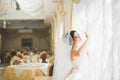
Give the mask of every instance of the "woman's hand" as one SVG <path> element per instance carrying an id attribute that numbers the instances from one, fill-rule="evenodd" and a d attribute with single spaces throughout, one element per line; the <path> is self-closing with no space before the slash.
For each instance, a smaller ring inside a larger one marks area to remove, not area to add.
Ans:
<path id="1" fill-rule="evenodd" d="M 65 80 L 66 80 L 67 77 L 72 73 L 73 69 L 72 67 L 71 69 L 67 74 L 64 79 Z"/>

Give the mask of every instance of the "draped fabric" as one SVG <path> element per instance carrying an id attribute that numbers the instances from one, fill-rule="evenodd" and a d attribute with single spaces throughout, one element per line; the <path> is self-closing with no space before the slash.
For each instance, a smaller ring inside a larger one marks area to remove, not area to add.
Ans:
<path id="1" fill-rule="evenodd" d="M 0 15 L 3 15 L 9 13 L 11 11 L 16 9 L 16 4 L 15 0 L 0 0 Z"/>
<path id="2" fill-rule="evenodd" d="M 120 37 L 119 39 L 120 34 L 119 19 L 120 1 L 118 0 L 79 0 L 81 1 L 77 4 L 74 4 L 73 21 L 73 29 L 75 29 L 85 31 L 87 32 L 90 38 L 90 42 L 88 46 L 89 48 L 89 68 L 90 76 L 89 80 L 120 80 L 120 49 L 119 51 L 120 43 Z"/>
<path id="3" fill-rule="evenodd" d="M 55 61 L 54 66 L 55 64 L 53 75 L 53 80 L 63 80 L 63 78 L 64 74 L 62 73 L 60 73 L 62 69 L 63 71 L 63 67 L 64 69 L 65 71 L 63 72 L 65 73 L 66 70 L 65 69 L 64 67 L 66 67 L 64 65 L 66 65 L 66 64 L 62 65 L 62 66 L 60 65 L 64 63 L 62 62 L 66 63 L 64 62 L 65 60 L 64 61 L 65 56 L 63 56 L 65 52 L 62 52 L 66 49 L 65 47 L 63 51 L 63 47 L 62 44 L 59 43 L 62 43 L 61 40 L 63 34 L 66 28 L 63 27 L 65 27 L 64 24 L 65 23 L 64 20 L 64 16 L 59 10 L 56 14 L 56 16 L 54 18 L 54 45 L 55 49 L 54 47 L 55 51 L 54 49 L 55 55 Z M 62 5 L 64 5 L 63 3 Z M 66 15 L 65 17 L 67 17 Z M 68 25 L 67 27 L 69 27 Z"/>
<path id="4" fill-rule="evenodd" d="M 33 16 L 39 15 L 40 13 L 44 14 L 42 13 L 43 11 L 43 0 L 16 0 L 18 3 L 20 7 L 20 9 L 24 11 L 24 12 Z"/>
<path id="5" fill-rule="evenodd" d="M 113 79 L 116 80 L 120 80 L 120 48 L 119 50 L 120 46 L 120 36 L 119 38 L 120 34 L 120 17 L 119 19 L 120 13 L 120 0 L 112 0 L 112 7 L 113 5 L 112 9 L 112 13 L 113 25 L 112 29 L 114 34 L 113 37 L 113 45 L 112 45 L 114 50 L 112 50 L 113 54 L 113 64 L 114 62 L 113 66 L 114 64 L 113 69 Z"/>
<path id="6" fill-rule="evenodd" d="M 42 69 L 39 68 L 41 67 L 34 67 L 30 68 L 29 66 L 29 68 L 25 67 L 21 67 L 11 66 L 7 66 L 5 71 L 4 78 L 3 80 L 35 80 L 33 79 L 37 76 L 45 76 L 44 71 L 43 73 Z M 16 75 L 16 73 L 17 73 L 17 74 Z"/>

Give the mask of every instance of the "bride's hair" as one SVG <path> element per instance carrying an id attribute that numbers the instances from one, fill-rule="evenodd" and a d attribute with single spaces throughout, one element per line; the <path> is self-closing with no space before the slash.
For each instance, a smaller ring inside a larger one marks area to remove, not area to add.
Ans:
<path id="1" fill-rule="evenodd" d="M 74 32 L 75 32 L 77 31 L 74 30 L 70 31 L 70 35 L 74 41 Z"/>

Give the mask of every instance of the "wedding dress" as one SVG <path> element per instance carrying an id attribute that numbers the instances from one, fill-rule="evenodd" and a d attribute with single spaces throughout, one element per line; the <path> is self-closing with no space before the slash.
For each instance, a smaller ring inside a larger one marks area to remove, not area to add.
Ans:
<path id="1" fill-rule="evenodd" d="M 75 56 L 73 60 L 74 61 L 71 61 L 73 69 L 72 72 L 65 80 L 89 80 L 88 77 L 89 76 L 88 73 L 89 72 L 88 69 L 88 54 L 87 56 L 86 51 L 82 52 L 79 56 Z"/>

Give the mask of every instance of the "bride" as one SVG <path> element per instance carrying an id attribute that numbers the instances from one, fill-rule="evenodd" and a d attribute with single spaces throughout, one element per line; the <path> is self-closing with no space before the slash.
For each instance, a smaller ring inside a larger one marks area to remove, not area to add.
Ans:
<path id="1" fill-rule="evenodd" d="M 83 44 L 80 44 L 81 40 L 81 38 L 79 34 L 75 31 L 74 30 L 70 32 L 70 36 L 72 37 L 73 41 L 73 42 L 70 55 L 70 59 L 72 63 L 73 68 L 72 66 L 72 68 L 65 78 L 65 80 L 87 80 L 86 76 L 87 77 L 89 77 L 85 75 L 87 75 L 88 65 L 88 57 L 87 59 L 88 55 L 86 48 L 87 43 L 88 39 L 88 37 L 86 33 L 83 33 L 86 35 L 86 39 Z"/>
<path id="2" fill-rule="evenodd" d="M 61 43 L 61 47 L 59 46 L 60 48 L 57 49 L 57 53 L 56 57 L 57 56 L 55 60 L 56 60 L 55 63 L 55 71 L 57 71 L 53 74 L 55 74 L 54 76 L 54 80 L 89 80 L 88 77 L 88 54 L 87 49 L 88 37 L 87 33 L 83 32 L 80 33 L 80 35 L 77 31 L 73 30 L 69 32 L 64 35 L 63 36 L 62 41 L 65 43 Z M 66 46 L 67 45 L 69 46 Z"/>

